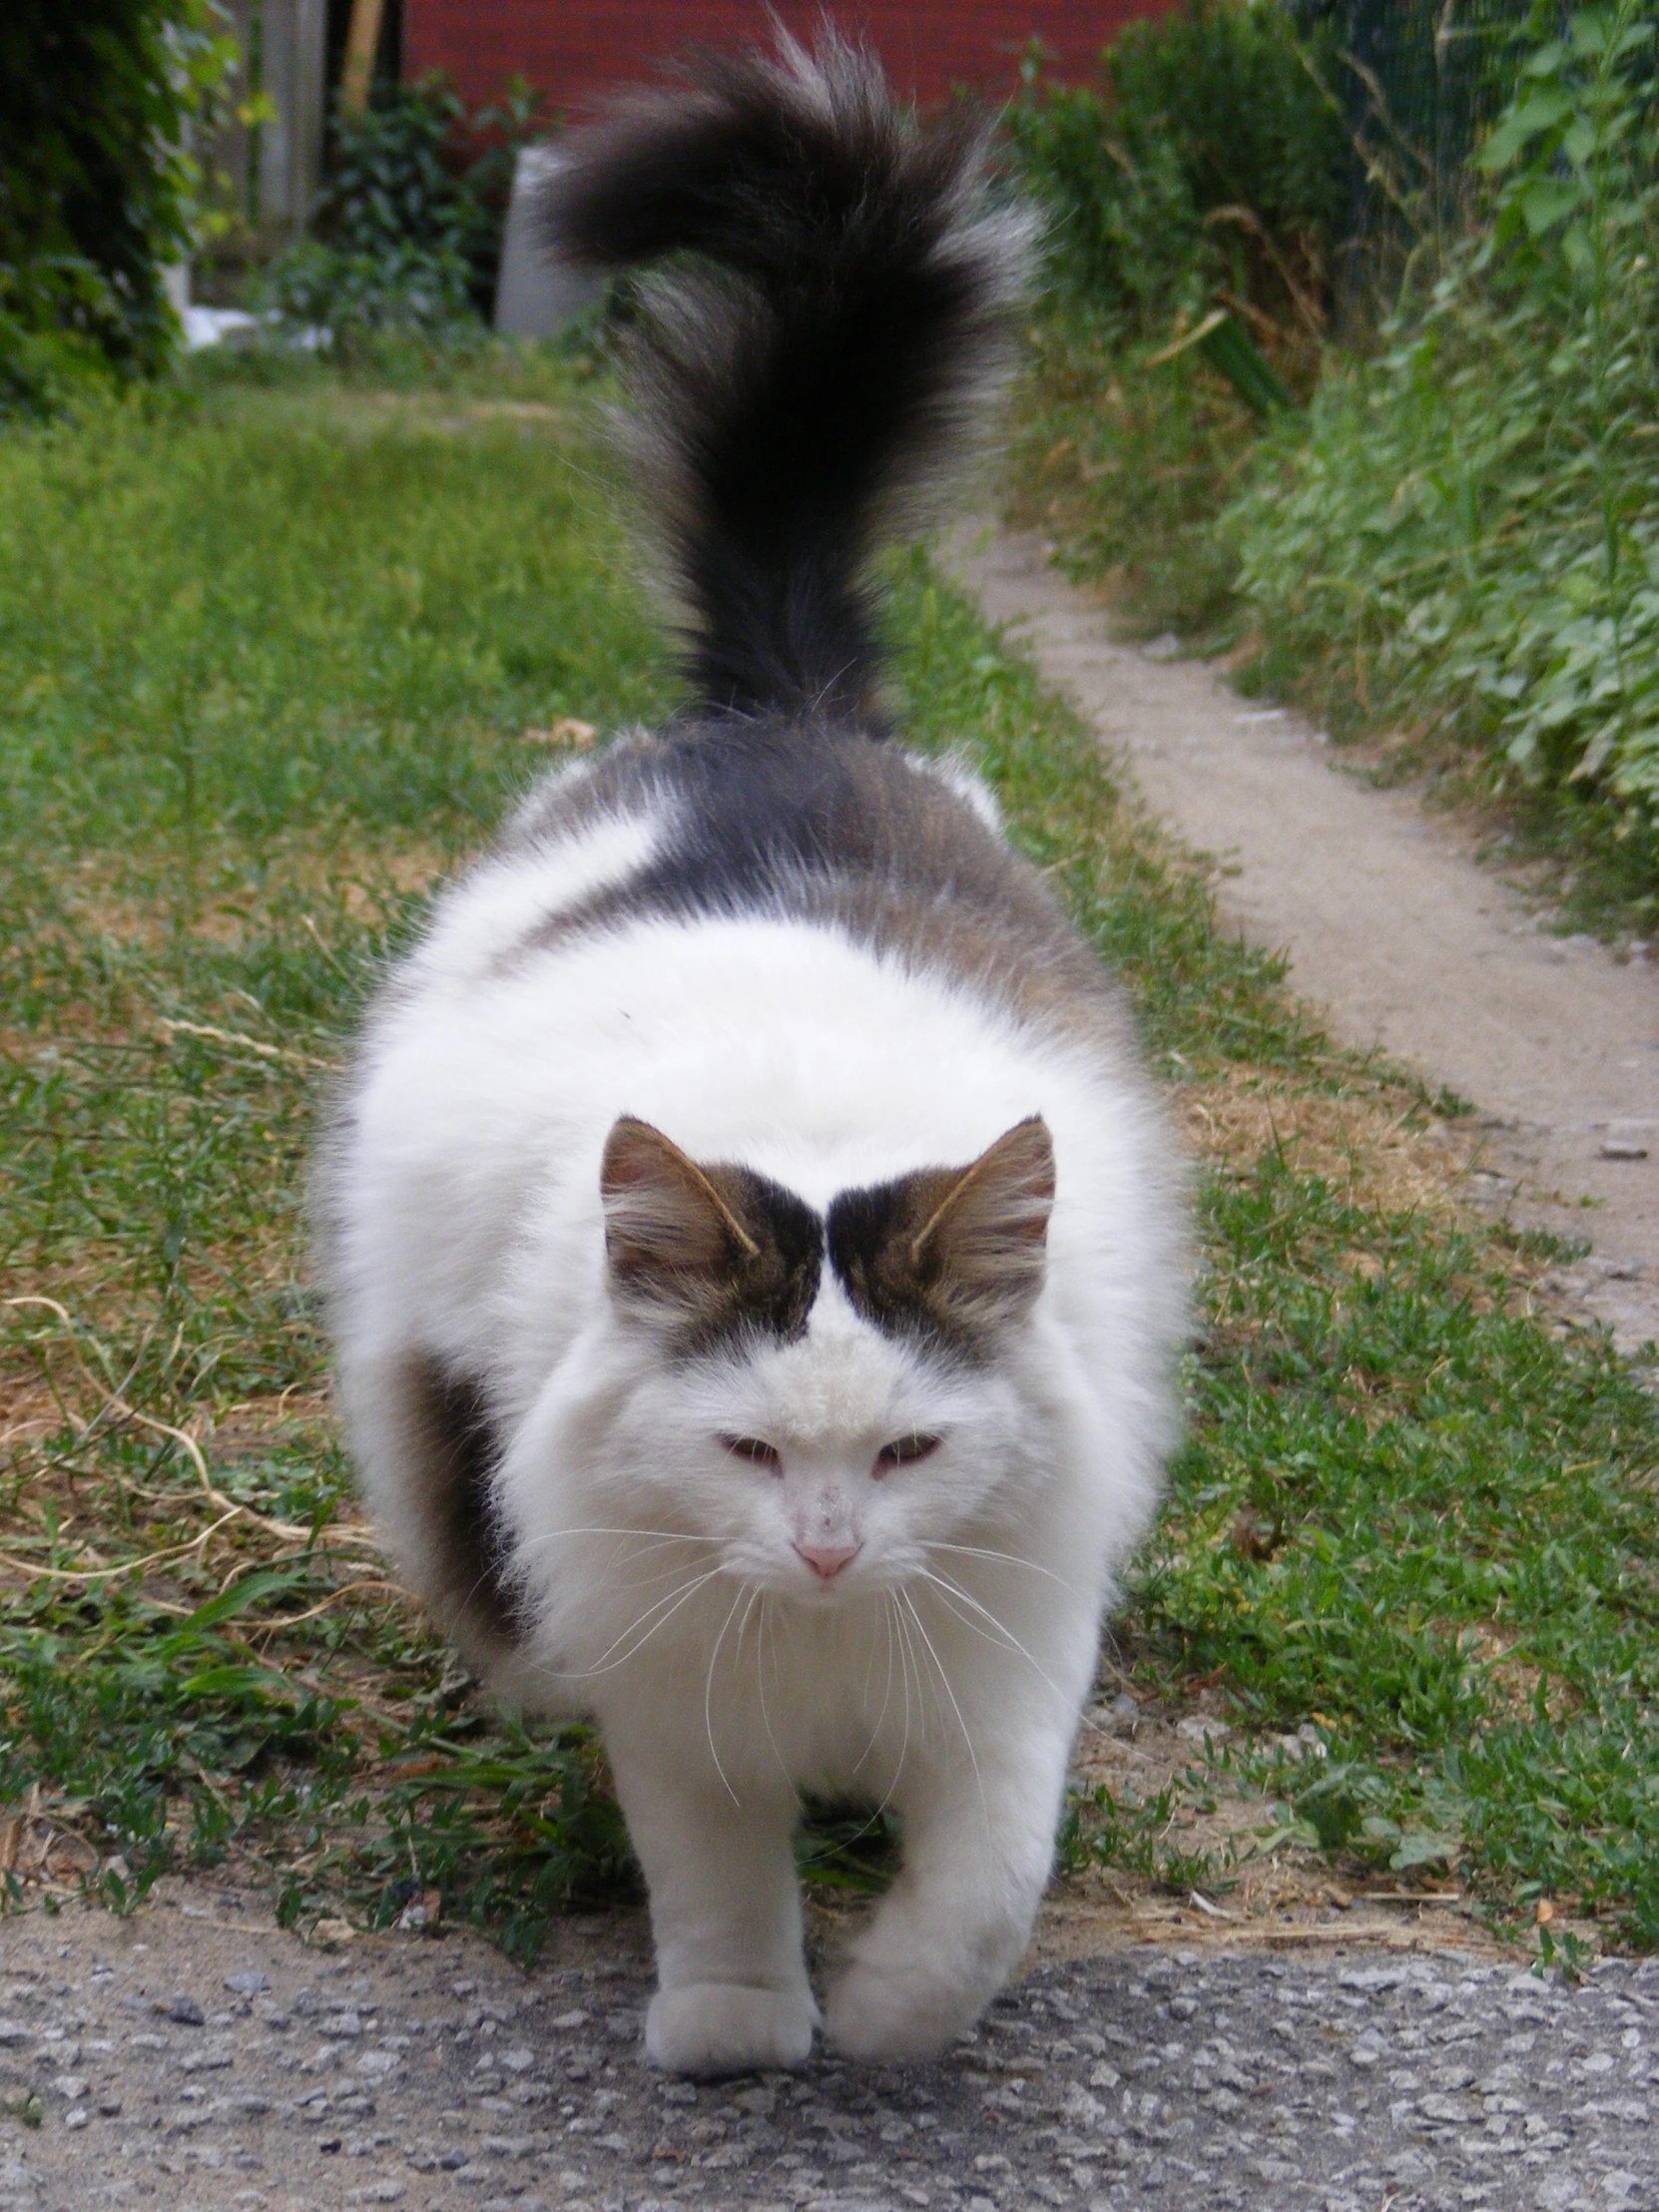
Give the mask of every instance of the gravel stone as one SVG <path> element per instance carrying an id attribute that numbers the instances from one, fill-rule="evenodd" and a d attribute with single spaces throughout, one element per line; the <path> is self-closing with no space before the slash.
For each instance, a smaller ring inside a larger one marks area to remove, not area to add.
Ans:
<path id="1" fill-rule="evenodd" d="M 800 2073 L 704 2084 L 662 2078 L 644 2060 L 639 2030 L 651 1978 L 636 1922 L 592 1923 L 585 1948 L 555 1934 L 554 1956 L 525 1976 L 470 1936 L 404 1931 L 321 1954 L 272 1926 L 204 1927 L 153 1906 L 123 1923 L 78 1910 L 6 1923 L 0 1992 L 0 2212 L 321 2212 L 382 2202 L 421 2212 L 1659 2212 L 1659 1962 L 1606 1962 L 1573 1987 L 1456 1954 L 1262 1954 L 1127 1948 L 1034 1971 L 937 2065 L 867 2069 L 822 2054 Z M 235 2008 L 211 2020 L 180 2015 L 188 1986 L 226 1988 Z"/>

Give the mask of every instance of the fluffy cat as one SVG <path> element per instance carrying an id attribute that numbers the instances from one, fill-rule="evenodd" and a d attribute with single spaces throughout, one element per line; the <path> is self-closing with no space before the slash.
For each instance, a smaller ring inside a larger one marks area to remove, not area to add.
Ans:
<path id="1" fill-rule="evenodd" d="M 687 620 L 688 703 L 671 723 L 549 777 L 488 856 L 450 889 L 369 1014 L 320 1164 L 321 1249 L 342 1401 L 368 1499 L 401 1570 L 497 1692 L 539 1713 L 596 1719 L 650 1894 L 659 1975 L 646 2042 L 659 2065 L 695 2073 L 801 2063 L 821 2023 L 841 2051 L 877 2059 L 933 2053 L 970 2024 L 1022 1955 L 1049 1870 L 1068 1757 L 1116 1567 L 1148 1520 L 1173 1423 L 1171 1374 L 1185 1287 L 1180 1172 L 1116 992 L 965 768 L 903 753 L 884 732 L 867 573 L 870 552 L 954 448 L 1005 364 L 1025 246 L 1021 221 L 984 204 L 982 135 L 958 116 L 921 130 L 896 110 L 873 59 L 831 40 L 710 59 L 573 138 L 546 213 L 564 254 L 606 269 L 675 262 L 646 287 L 632 342 L 637 454 Z M 803 1791 L 897 1809 L 904 1865 L 818 2007 L 806 1968 L 792 1843 Z"/>

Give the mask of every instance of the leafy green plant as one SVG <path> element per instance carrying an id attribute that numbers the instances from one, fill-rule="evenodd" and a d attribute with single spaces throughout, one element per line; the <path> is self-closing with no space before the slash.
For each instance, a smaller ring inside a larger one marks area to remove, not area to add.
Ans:
<path id="1" fill-rule="evenodd" d="M 1194 319 L 1215 302 L 1272 331 L 1314 331 L 1323 323 L 1332 255 L 1348 212 L 1351 158 L 1345 129 L 1308 73 L 1286 15 L 1279 7 L 1234 5 L 1228 0 L 1192 0 L 1167 16 L 1130 25 L 1102 57 L 1100 88 L 1056 84 L 1044 77 L 1039 48 L 1023 64 L 1024 96 L 1008 113 L 1007 130 L 1017 172 L 1048 217 L 1051 262 L 1067 292 L 1140 328 L 1164 330 L 1181 311 Z"/>
<path id="2" fill-rule="evenodd" d="M 1032 361 L 1020 393 L 1015 513 L 1057 537 L 1072 573 L 1111 580 L 1141 627 L 1208 636 L 1227 620 L 1236 555 L 1213 527 L 1248 461 L 1259 419 L 1281 414 L 1311 382 L 1333 290 L 1335 258 L 1352 211 L 1352 156 L 1341 112 L 1307 64 L 1335 46 L 1330 28 L 1298 32 L 1284 8 L 1193 0 L 1169 14 L 1130 26 L 1102 58 L 1099 83 L 1067 86 L 1046 77 L 1039 48 L 1024 62 L 1024 94 L 1005 121 L 1014 175 L 1045 216 L 1051 288 L 1034 325 Z"/>
<path id="3" fill-rule="evenodd" d="M 1056 1863 L 1070 1876 L 1098 1867 L 1112 1867 L 1137 1876 L 1167 1891 L 1184 1894 L 1196 1888 L 1223 1892 L 1232 1882 L 1232 1861 L 1206 1851 L 1183 1851 L 1178 1840 L 1180 1816 L 1193 1809 L 1190 1795 L 1178 1782 L 1142 1798 L 1129 1786 L 1120 1795 L 1105 1784 L 1070 1792 L 1056 1845 Z"/>
<path id="4" fill-rule="evenodd" d="M 335 111 L 329 179 L 311 238 L 297 243 L 268 269 L 260 290 L 261 300 L 289 326 L 328 331 L 331 343 L 349 346 L 378 331 L 453 332 L 473 323 L 492 292 L 513 158 L 539 127 L 539 98 L 521 82 L 510 86 L 503 105 L 470 116 L 446 79 L 434 74 L 413 85 L 382 85 L 362 112 Z M 468 167 L 462 165 L 462 148 L 483 144 Z"/>
<path id="5" fill-rule="evenodd" d="M 152 373 L 171 357 L 178 326 L 163 292 L 162 266 L 189 257 L 191 217 L 203 178 L 190 149 L 192 120 L 205 120 L 235 55 L 228 19 L 212 0 L 88 0 L 69 9 L 48 0 L 10 0 L 0 19 L 0 412 L 50 413 L 75 391 L 110 374 Z"/>
<path id="6" fill-rule="evenodd" d="M 1411 715 L 1487 758 L 1496 788 L 1515 778 L 1557 794 L 1567 810 L 1604 795 L 1618 835 L 1650 850 L 1659 780 L 1659 540 L 1651 493 L 1651 429 L 1659 392 L 1654 279 L 1659 234 L 1654 15 L 1639 0 L 1577 9 L 1526 61 L 1515 98 L 1479 156 L 1492 195 L 1487 226 L 1457 249 L 1425 300 L 1405 303 L 1373 361 L 1333 363 L 1303 428 L 1283 432 L 1225 524 L 1239 550 L 1241 589 L 1268 642 L 1265 676 L 1358 668 L 1363 711 Z"/>
<path id="7" fill-rule="evenodd" d="M 1146 635 L 1172 629 L 1197 642 L 1225 636 L 1234 617 L 1237 552 L 1216 527 L 1217 519 L 1243 487 L 1254 458 L 1258 417 L 1232 380 L 1215 374 L 1200 341 L 1173 352 L 1124 335 L 1114 321 L 1063 299 L 1051 302 L 1033 323 L 1024 372 L 1017 391 L 1007 508 L 1011 518 L 1055 541 L 1059 560 L 1074 577 L 1110 585 L 1120 617 Z"/>

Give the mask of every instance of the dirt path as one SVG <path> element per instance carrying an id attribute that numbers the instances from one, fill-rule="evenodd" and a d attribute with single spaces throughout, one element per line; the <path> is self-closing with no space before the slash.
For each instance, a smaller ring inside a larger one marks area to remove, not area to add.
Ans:
<path id="1" fill-rule="evenodd" d="M 1459 848 L 1452 826 L 1429 819 L 1409 791 L 1379 790 L 1344 770 L 1319 733 L 1294 714 L 1252 706 L 1203 664 L 1164 659 L 1116 640 L 1103 604 L 1063 581 L 1037 537 L 979 531 L 952 540 L 949 561 L 991 618 L 1031 651 L 1045 679 L 1090 717 L 1108 746 L 1125 754 L 1147 799 L 1188 843 L 1218 859 L 1222 911 L 1256 941 L 1289 953 L 1294 985 L 1328 1009 L 1334 1033 L 1355 1045 L 1382 1045 L 1391 1058 L 1476 1105 L 1486 1143 L 1473 1182 L 1479 1195 L 1523 1220 L 1593 1244 L 1591 1257 L 1563 1271 L 1559 1287 L 1633 1351 L 1659 1335 L 1659 974 L 1644 960 L 1623 965 L 1593 940 L 1548 935 L 1514 889 Z"/>

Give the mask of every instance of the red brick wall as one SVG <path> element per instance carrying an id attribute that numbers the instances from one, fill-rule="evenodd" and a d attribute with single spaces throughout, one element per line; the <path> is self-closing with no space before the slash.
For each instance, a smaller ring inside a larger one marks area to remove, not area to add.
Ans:
<path id="1" fill-rule="evenodd" d="M 646 72 L 655 58 L 696 39 L 723 43 L 765 33 L 768 11 L 760 0 L 403 0 L 403 73 L 412 78 L 434 67 L 446 71 L 471 106 L 494 97 L 510 74 L 523 74 L 560 109 L 579 111 L 585 95 Z M 1018 58 L 1035 32 L 1056 56 L 1060 74 L 1080 77 L 1113 34 L 1131 17 L 1162 12 L 1175 0 L 854 0 L 831 11 L 842 27 L 869 35 L 898 87 L 925 100 L 939 99 L 955 84 L 970 84 L 995 99 L 1014 89 Z M 786 2 L 779 11 L 792 28 L 810 34 L 825 9 Z"/>

